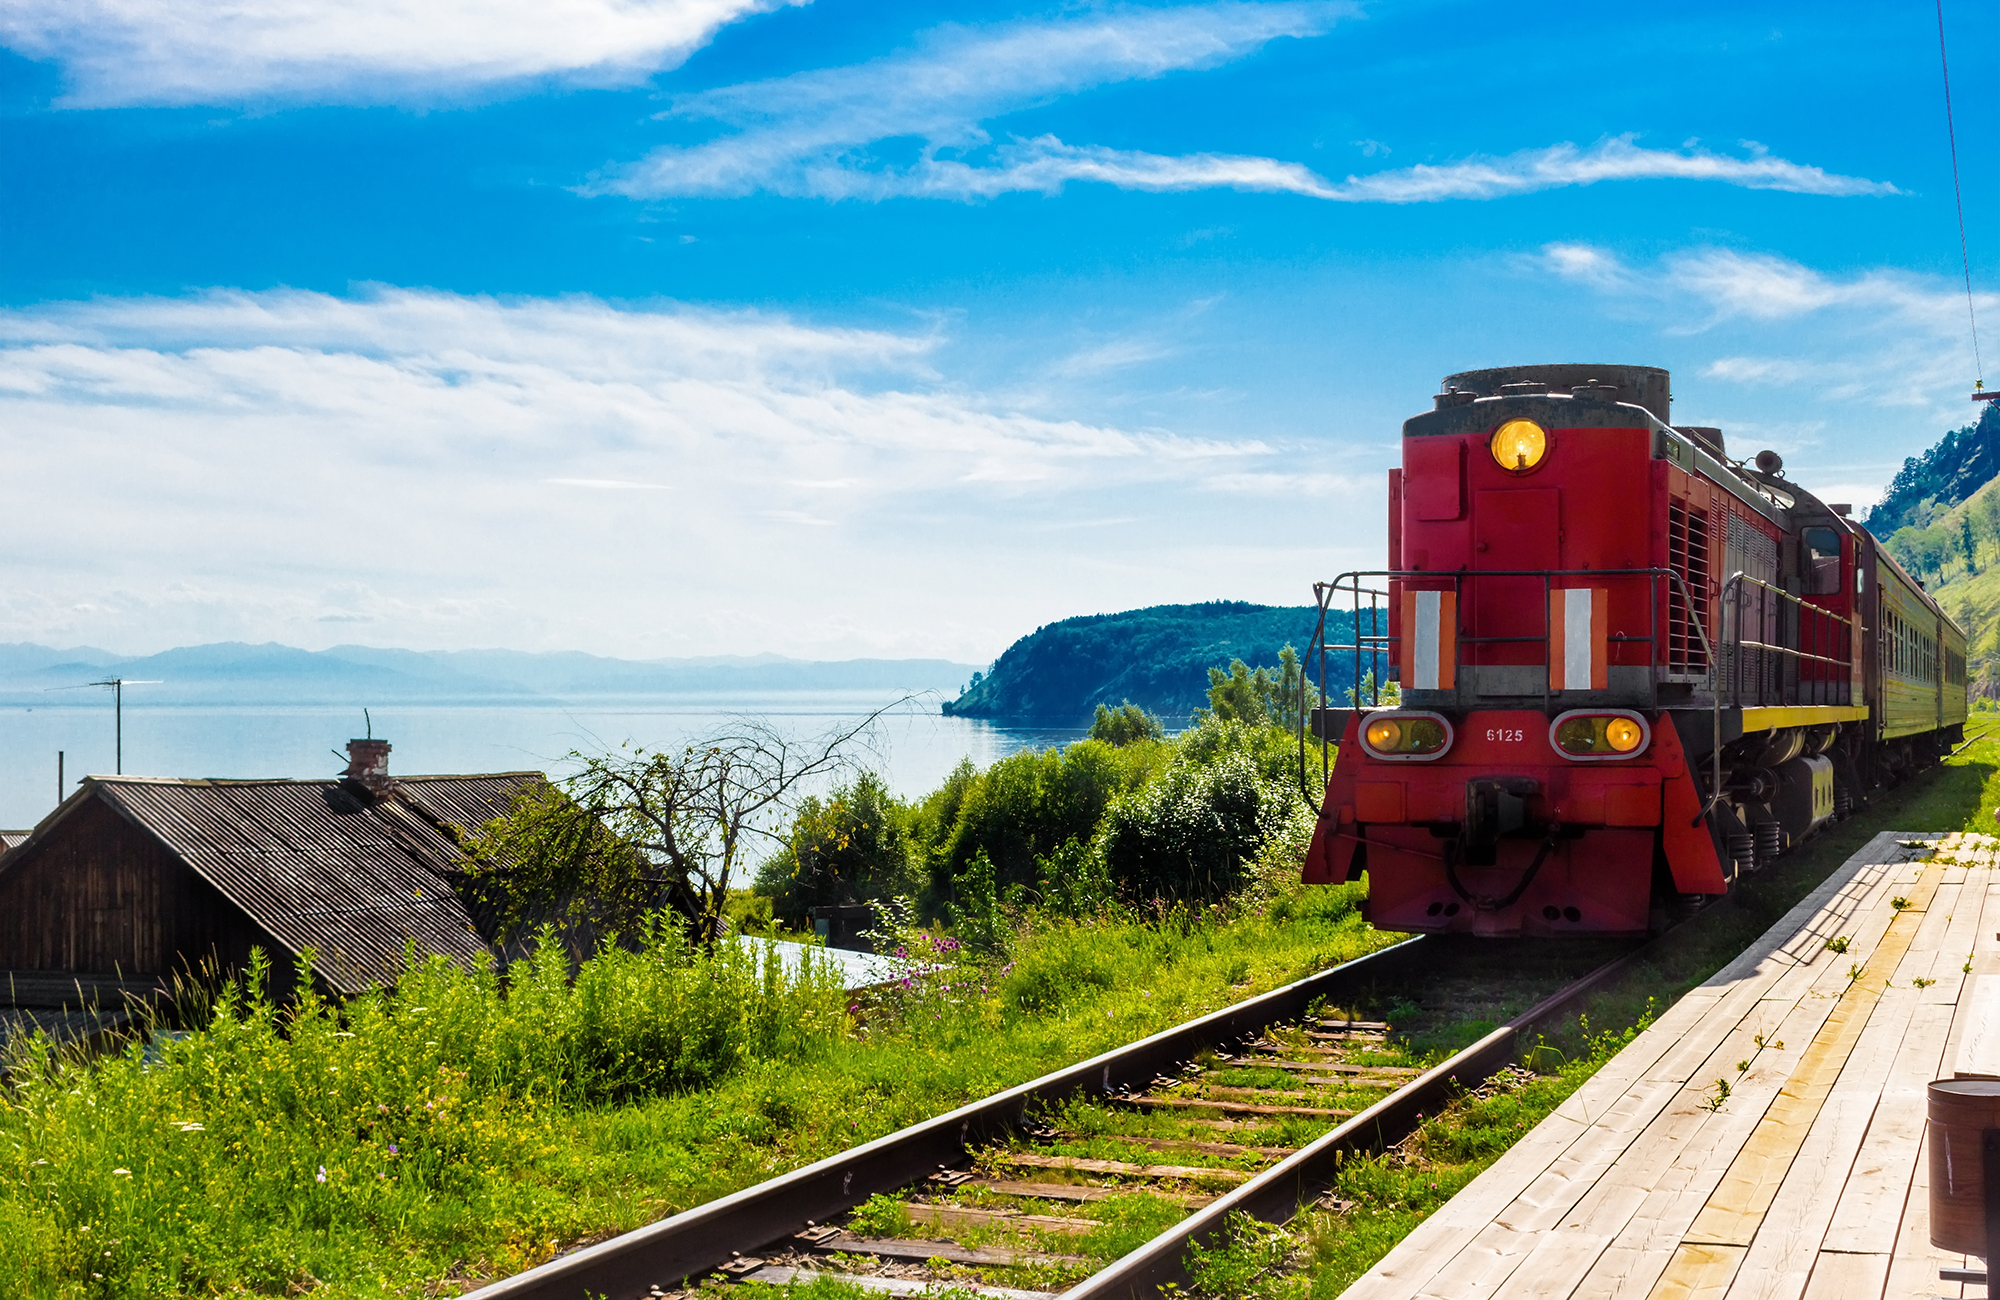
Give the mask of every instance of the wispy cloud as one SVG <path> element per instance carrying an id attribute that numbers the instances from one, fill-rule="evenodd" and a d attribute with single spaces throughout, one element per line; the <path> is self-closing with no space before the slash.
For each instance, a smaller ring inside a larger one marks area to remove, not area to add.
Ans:
<path id="1" fill-rule="evenodd" d="M 1076 378 L 1093 376 L 1174 356 L 1181 351 L 1181 347 L 1159 340 L 1140 337 L 1114 339 L 1081 349 L 1059 360 L 1052 368 L 1051 373 L 1062 378 Z"/>
<path id="2" fill-rule="evenodd" d="M 69 86 L 64 103 L 73 107 L 238 103 L 248 101 L 343 103 L 427 102 L 487 85 L 545 78 L 592 85 L 634 84 L 663 68 L 677 65 L 722 27 L 754 13 L 805 0 L 453 0 L 438 5 L 372 0 L 325 3 L 279 0 L 13 0 L 0 9 L 0 43 L 27 57 L 60 63 Z"/>
<path id="3" fill-rule="evenodd" d="M 1148 171 L 1147 156 L 1067 147 L 1047 140 L 1007 146 L 1009 159 L 976 167 L 938 155 L 942 152 L 984 149 L 993 143 L 984 121 L 1096 87 L 1218 66 L 1254 52 L 1277 38 L 1320 36 L 1355 8 L 1322 0 L 1308 3 L 1231 3 L 1128 10 L 978 28 L 944 27 L 922 35 L 915 49 L 869 62 L 712 90 L 680 98 L 666 117 L 714 120 L 736 130 L 707 144 L 659 149 L 596 188 L 629 195 L 735 195 L 761 190 L 828 197 L 886 197 L 895 192 L 955 197 L 1061 184 L 1066 170 L 1108 167 L 1117 176 Z M 922 160 L 913 167 L 892 168 L 865 147 L 915 142 Z M 965 174 L 996 169 L 1017 174 L 1010 183 Z"/>
<path id="4" fill-rule="evenodd" d="M 1714 336 L 1722 353 L 1703 365 L 1704 376 L 1734 384 L 1810 389 L 1817 398 L 1925 408 L 1968 383 L 1972 368 L 1966 296 L 1952 279 L 1878 267 L 1843 276 L 1830 275 L 1781 256 L 1717 248 L 1683 250 L 1641 267 L 1592 245 L 1562 243 L 1546 246 L 1539 261 L 1546 271 L 1653 312 L 1664 334 Z M 2000 316 L 2000 294 L 1978 294 L 1978 311 Z"/>
<path id="5" fill-rule="evenodd" d="M 764 312 L 616 306 L 591 298 L 503 300 L 381 288 L 350 299 L 288 290 L 104 300 L 0 311 L 0 438 L 14 504 L 0 521 L 0 546 L 25 559 L 0 584 L 0 637 L 161 642 L 230 636 L 312 643 L 323 620 L 377 613 L 385 635 L 420 644 L 586 645 L 632 653 L 702 653 L 796 645 L 806 624 L 817 652 L 990 654 L 1067 589 L 1063 559 L 1019 538 L 1039 523 L 1161 505 L 1181 518 L 1173 539 L 1135 538 L 1136 562 L 1168 574 L 1187 557 L 1170 553 L 1222 474 L 1255 472 L 1275 451 L 1265 442 L 1034 416 L 937 373 L 939 335 L 827 327 Z M 908 593 L 919 592 L 957 642 L 938 643 L 908 615 Z M 200 601 L 155 595 L 185 580 L 206 593 Z M 334 587 L 374 593 L 367 605 L 322 596 Z"/>
<path id="6" fill-rule="evenodd" d="M 1334 202 L 1407 203 L 1484 199 L 1612 180 L 1676 179 L 1837 196 L 1896 193 L 1894 186 L 1781 159 L 1749 141 L 1739 157 L 1688 145 L 1676 150 L 1646 149 L 1629 134 L 1582 147 L 1567 143 L 1495 157 L 1475 157 L 1330 180 L 1301 163 L 1251 154 L 1208 152 L 1176 154 L 1068 142 L 1054 135 L 996 135 L 994 123 L 1014 113 L 1094 88 L 1216 66 L 1246 57 L 1278 39 L 1322 36 L 1354 9 L 1335 3 L 1232 3 L 1104 13 L 975 29 L 948 26 L 926 34 L 914 50 L 868 62 L 710 90 L 678 99 L 663 119 L 717 121 L 726 132 L 701 144 L 665 146 L 582 187 L 584 193 L 641 197 L 727 197 L 762 192 L 791 196 L 875 201 L 903 197 L 972 201 L 1018 191 L 1054 193 L 1073 181 L 1155 192 L 1221 188 L 1297 195 Z M 1387 155 L 1389 147 L 1370 140 L 1367 156 Z"/>
<path id="7" fill-rule="evenodd" d="M 1899 328 L 1916 327 L 1934 335 L 1950 337 L 1966 331 L 1966 297 L 1949 279 L 1880 267 L 1845 277 L 1831 276 L 1793 260 L 1773 255 L 1718 248 L 1685 250 L 1665 256 L 1655 267 L 1635 267 L 1606 250 L 1590 245 L 1556 242 L 1543 248 L 1544 265 L 1559 276 L 1625 295 L 1692 297 L 1706 307 L 1704 314 L 1683 324 L 1682 328 L 1704 328 L 1727 320 L 1782 321 L 1820 313 L 1857 312 Z M 1979 306 L 1990 312 L 2000 300 L 1990 293 L 1979 295 Z"/>
<path id="8" fill-rule="evenodd" d="M 1411 203 L 1456 199 L 1489 199 L 1541 190 L 1619 180 L 1677 179 L 1720 182 L 1747 188 L 1833 196 L 1880 195 L 1899 193 L 1892 184 L 1829 173 L 1818 167 L 1795 163 L 1772 155 L 1761 146 L 1746 141 L 1744 156 L 1735 157 L 1690 146 L 1677 150 L 1650 149 L 1637 145 L 1633 135 L 1624 135 L 1581 149 L 1570 142 L 1490 159 L 1475 158 L 1442 165 L 1423 165 L 1350 178 L 1314 197 L 1363 202 Z"/>

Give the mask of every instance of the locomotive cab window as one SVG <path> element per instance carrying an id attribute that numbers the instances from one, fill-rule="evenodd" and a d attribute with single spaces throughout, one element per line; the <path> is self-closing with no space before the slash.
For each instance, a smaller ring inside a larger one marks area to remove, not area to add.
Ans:
<path id="1" fill-rule="evenodd" d="M 1811 527 L 1803 530 L 1802 537 L 1805 549 L 1805 590 L 1808 595 L 1837 595 L 1841 591 L 1840 572 L 1841 549 L 1839 535 L 1833 528 Z"/>

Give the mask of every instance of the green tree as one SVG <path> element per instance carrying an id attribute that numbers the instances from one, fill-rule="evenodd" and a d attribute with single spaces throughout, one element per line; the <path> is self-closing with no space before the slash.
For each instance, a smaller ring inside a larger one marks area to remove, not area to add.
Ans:
<path id="1" fill-rule="evenodd" d="M 1944 557 L 1944 537 L 1936 528 L 1904 527 L 1893 534 L 1887 544 L 1889 551 L 1912 573 L 1919 576 L 1930 575 L 1935 576 L 1941 569 Z"/>
<path id="2" fill-rule="evenodd" d="M 1961 513 L 1959 521 L 1959 546 L 1964 561 L 1966 574 L 1970 575 L 1976 572 L 1977 545 L 1970 510 Z"/>
<path id="3" fill-rule="evenodd" d="M 470 883 L 517 924 L 531 919 L 529 909 L 556 901 L 573 917 L 602 930 L 629 934 L 648 911 L 671 907 L 690 922 L 690 935 L 712 948 L 732 883 L 754 843 L 785 840 L 774 825 L 794 810 L 800 788 L 850 765 L 847 752 L 890 706 L 809 742 L 794 741 L 766 724 L 749 719 L 674 753 L 634 749 L 569 756 L 579 770 L 556 788 L 528 787 L 507 814 L 488 824 L 471 845 Z"/>
<path id="4" fill-rule="evenodd" d="M 1316 698 L 1317 690 L 1303 683 L 1299 657 L 1289 643 L 1280 649 L 1280 665 L 1251 669 L 1240 659 L 1232 660 L 1227 671 L 1211 667 L 1209 671 L 1208 709 L 1196 711 L 1197 722 L 1204 714 L 1226 721 L 1235 721 L 1253 725 L 1293 726 L 1300 705 L 1299 694 L 1303 687 Z"/>
<path id="5" fill-rule="evenodd" d="M 1988 490 L 1979 497 L 1974 508 L 1978 518 L 1977 531 L 1988 543 L 2000 549 L 2000 491 Z"/>
<path id="6" fill-rule="evenodd" d="M 875 901 L 913 892 L 917 886 L 908 859 L 906 825 L 911 815 L 874 772 L 865 772 L 825 797 L 809 796 L 799 802 L 785 844 L 757 870 L 755 892 L 771 899 L 774 916 L 795 927 L 803 926 L 815 907 Z"/>
<path id="7" fill-rule="evenodd" d="M 1378 690 L 1373 670 L 1365 671 L 1358 686 L 1346 692 L 1348 707 L 1397 707 L 1401 703 L 1399 682 L 1392 680 L 1382 682 Z"/>
<path id="8" fill-rule="evenodd" d="M 1096 706 L 1094 719 L 1088 737 L 1121 747 L 1145 740 L 1159 740 L 1165 737 L 1165 729 L 1162 720 L 1126 699 L 1115 711 L 1100 703 Z"/>

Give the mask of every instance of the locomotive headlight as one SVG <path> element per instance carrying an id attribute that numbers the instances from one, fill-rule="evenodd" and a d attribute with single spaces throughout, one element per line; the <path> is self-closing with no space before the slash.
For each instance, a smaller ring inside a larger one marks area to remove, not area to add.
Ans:
<path id="1" fill-rule="evenodd" d="M 1645 748 L 1650 738 L 1650 729 L 1641 715 L 1624 711 L 1573 710 L 1558 716 L 1550 725 L 1551 746 L 1568 758 L 1589 760 L 1621 759 L 1635 756 Z"/>
<path id="2" fill-rule="evenodd" d="M 1397 761 L 1422 761 L 1438 757 L 1449 747 L 1453 736 L 1450 724 L 1441 714 L 1400 710 L 1393 713 L 1382 713 L 1367 719 L 1360 736 L 1363 750 L 1374 758 Z"/>
<path id="3" fill-rule="evenodd" d="M 1525 472 L 1539 464 L 1547 451 L 1547 435 L 1541 427 L 1531 420 L 1515 419 L 1503 423 L 1493 435 L 1489 445 L 1492 456 L 1501 467 L 1514 472 Z"/>
<path id="4" fill-rule="evenodd" d="M 1605 725 L 1605 741 L 1612 750 L 1622 753 L 1630 752 L 1639 746 L 1643 738 L 1643 732 L 1639 723 L 1633 719 L 1621 716 L 1609 719 Z"/>
<path id="5" fill-rule="evenodd" d="M 1402 729 L 1396 720 L 1385 718 L 1369 722 L 1364 736 L 1370 746 L 1380 751 L 1391 752 L 1398 750 Z"/>

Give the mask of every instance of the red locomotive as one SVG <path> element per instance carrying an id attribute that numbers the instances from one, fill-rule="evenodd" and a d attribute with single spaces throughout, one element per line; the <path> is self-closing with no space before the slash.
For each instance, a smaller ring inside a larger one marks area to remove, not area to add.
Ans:
<path id="1" fill-rule="evenodd" d="M 1369 918 L 1385 930 L 1515 936 L 1643 934 L 1675 909 L 1727 891 L 1737 879 L 1854 808 L 1870 790 L 1934 761 L 1960 739 L 1966 715 L 1965 634 L 1860 525 L 1787 479 L 1775 453 L 1731 461 L 1719 429 L 1671 425 L 1667 371 L 1635 366 L 1539 365 L 1449 375 L 1433 409 L 1404 422 L 1402 468 L 1389 471 L 1388 570 L 1350 573 L 1317 588 L 1322 630 L 1314 639 L 1323 691 L 1329 658 L 1351 661 L 1355 682 L 1396 680 L 1401 696 L 1391 707 L 1319 708 L 1310 717 L 1323 748 L 1339 744 L 1304 871 L 1308 883 L 1369 878 Z M 1349 604 L 1356 633 L 1349 644 L 1324 645 L 1327 612 Z"/>

